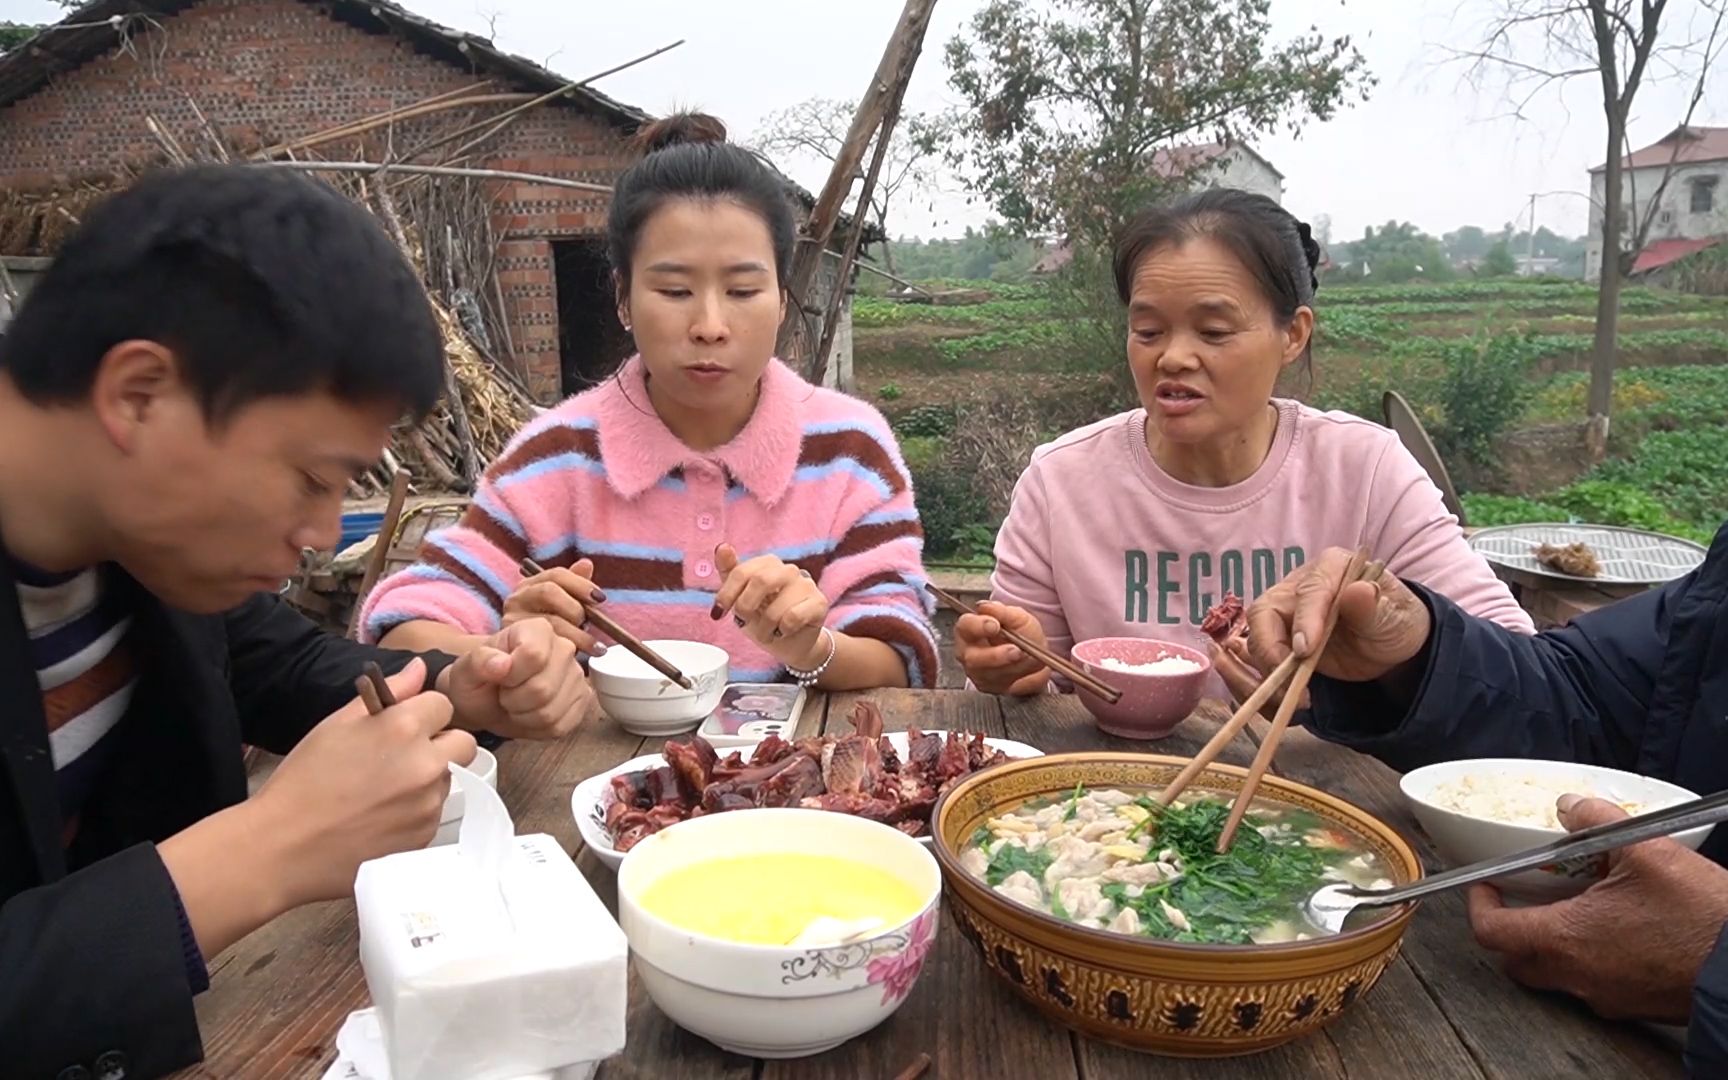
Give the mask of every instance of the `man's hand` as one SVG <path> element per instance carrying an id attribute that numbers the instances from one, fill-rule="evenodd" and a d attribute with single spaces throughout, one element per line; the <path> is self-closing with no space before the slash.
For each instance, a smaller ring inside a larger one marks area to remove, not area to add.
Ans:
<path id="1" fill-rule="evenodd" d="M 567 736 L 592 715 L 598 702 L 578 661 L 576 643 L 546 619 L 534 618 L 517 620 L 466 653 L 440 675 L 440 686 L 454 706 L 458 724 L 466 729 L 487 731 L 509 738 L 548 740 Z"/>
<path id="2" fill-rule="evenodd" d="M 451 701 L 438 692 L 421 692 L 426 668 L 418 658 L 387 681 L 399 703 L 373 717 L 358 699 L 318 724 L 286 757 L 254 798 L 244 805 L 255 814 L 256 839 L 281 845 L 280 863 L 266 872 L 279 873 L 285 906 L 350 895 L 358 865 L 370 859 L 427 845 L 437 830 L 450 779 L 447 765 L 472 762 L 476 742 L 467 732 L 445 730 L 452 715 Z"/>
<path id="3" fill-rule="evenodd" d="M 1003 635 L 1002 630 L 1007 629 L 1042 647 L 1047 647 L 1047 640 L 1041 625 L 1031 613 L 1021 608 L 986 600 L 977 606 L 977 615 L 961 615 L 955 624 L 956 655 L 968 677 L 977 688 L 985 693 L 1027 696 L 1044 691 L 1049 681 L 1050 670 L 1037 657 L 1026 654 Z"/>
<path id="4" fill-rule="evenodd" d="M 1394 576 L 1386 575 L 1378 583 L 1355 582 L 1345 590 L 1339 605 L 1339 619 L 1318 665 L 1318 673 L 1344 682 L 1367 682 L 1386 677 L 1421 654 L 1432 631 L 1432 618 L 1425 604 Z M 1333 548 L 1275 585 L 1255 602 L 1248 613 L 1248 647 L 1253 667 L 1269 673 L 1293 652 L 1302 658 L 1320 637 L 1352 554 Z"/>
<path id="5" fill-rule="evenodd" d="M 1580 998 L 1603 1017 L 1683 1024 L 1690 1015 L 1693 986 L 1728 917 L 1728 871 L 1671 839 L 1658 839 L 1611 852 L 1608 876 L 1576 897 L 1540 907 L 1507 908 L 1491 886 L 1477 885 L 1468 898 L 1470 919 L 1480 945 L 1504 956 L 1509 975 L 1533 988 L 1563 991 Z M 1606 801 L 1565 796 L 1560 801 L 1560 818 L 1570 832 L 1624 818 L 1624 812 Z"/>

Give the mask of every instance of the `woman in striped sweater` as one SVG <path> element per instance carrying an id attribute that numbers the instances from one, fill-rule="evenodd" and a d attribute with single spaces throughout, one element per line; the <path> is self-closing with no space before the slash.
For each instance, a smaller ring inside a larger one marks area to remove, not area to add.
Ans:
<path id="1" fill-rule="evenodd" d="M 888 425 L 870 405 L 809 384 L 771 356 L 784 309 L 795 227 L 778 178 L 749 152 L 724 141 L 724 128 L 711 118 L 685 115 L 655 123 L 639 137 L 649 151 L 616 185 L 608 228 L 620 319 L 640 350 L 614 377 L 530 422 L 486 475 L 461 523 L 427 538 L 420 562 L 379 584 L 361 616 L 365 637 L 398 647 L 463 651 L 504 624 L 526 617 L 548 617 L 574 647 L 596 654 L 606 647 L 583 629 L 585 602 L 601 603 L 642 637 L 705 640 L 728 649 L 733 681 L 793 680 L 827 689 L 935 685 L 938 660 L 921 562 L 922 537 L 905 463 Z M 526 555 L 552 570 L 525 579 L 517 567 Z"/>

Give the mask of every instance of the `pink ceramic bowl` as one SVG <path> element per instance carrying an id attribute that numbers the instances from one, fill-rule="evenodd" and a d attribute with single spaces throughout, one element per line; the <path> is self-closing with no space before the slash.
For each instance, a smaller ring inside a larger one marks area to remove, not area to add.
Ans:
<path id="1" fill-rule="evenodd" d="M 1156 739 L 1166 736 L 1194 711 L 1198 704 L 1212 666 L 1209 656 L 1193 648 L 1172 642 L 1135 638 L 1097 638 L 1078 643 L 1072 650 L 1072 658 L 1089 674 L 1123 692 L 1119 701 L 1113 705 L 1082 688 L 1077 692 L 1104 732 L 1129 739 Z M 1113 659 L 1132 665 L 1145 665 L 1169 658 L 1179 658 L 1197 663 L 1198 669 L 1170 675 L 1119 671 L 1104 666 L 1103 661 Z"/>

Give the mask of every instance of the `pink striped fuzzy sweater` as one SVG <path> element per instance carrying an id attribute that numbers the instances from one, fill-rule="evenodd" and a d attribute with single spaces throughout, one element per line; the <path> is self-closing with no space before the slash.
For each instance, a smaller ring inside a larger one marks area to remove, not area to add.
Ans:
<path id="1" fill-rule="evenodd" d="M 733 682 L 780 680 L 785 669 L 727 619 L 716 623 L 709 614 L 720 580 L 713 559 L 717 544 L 730 541 L 744 560 L 767 552 L 809 571 L 830 602 L 830 628 L 885 641 L 904 657 L 912 687 L 935 686 L 938 658 L 921 560 L 922 536 L 907 470 L 889 426 L 871 406 L 840 393 L 811 386 L 777 360 L 769 363 L 753 418 L 731 443 L 710 453 L 695 452 L 673 435 L 649 405 L 642 362 L 636 357 L 611 381 L 568 400 L 529 423 L 486 474 L 460 524 L 428 536 L 418 563 L 379 583 L 362 614 L 363 635 L 372 642 L 405 620 L 429 619 L 479 634 L 499 628 L 503 600 L 521 578 L 516 565 L 525 554 L 550 568 L 590 557 L 611 614 L 642 637 L 711 641 L 729 651 Z"/>

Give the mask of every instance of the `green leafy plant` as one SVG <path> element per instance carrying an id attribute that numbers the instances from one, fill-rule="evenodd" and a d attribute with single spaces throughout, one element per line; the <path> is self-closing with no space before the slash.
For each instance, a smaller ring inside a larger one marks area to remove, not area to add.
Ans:
<path id="1" fill-rule="evenodd" d="M 1149 858 L 1168 848 L 1177 852 L 1183 872 L 1181 877 L 1147 886 L 1139 896 L 1130 896 L 1125 885 L 1105 885 L 1103 895 L 1137 911 L 1146 933 L 1177 941 L 1248 944 L 1254 931 L 1291 916 L 1294 902 L 1318 888 L 1328 867 L 1346 852 L 1307 845 L 1304 829 L 1265 835 L 1258 830 L 1267 820 L 1253 813 L 1246 816 L 1229 850 L 1222 855 L 1215 849 L 1230 811 L 1230 803 L 1211 797 L 1165 808 L 1144 795 L 1136 802 L 1151 815 L 1147 820 L 1154 838 Z M 1159 902 L 1165 900 L 1185 915 L 1189 928 L 1177 929 Z"/>
<path id="2" fill-rule="evenodd" d="M 894 419 L 892 425 L 897 435 L 903 438 L 934 437 L 946 436 L 953 431 L 956 421 L 956 412 L 954 406 L 941 404 L 927 404 L 914 407 Z"/>

